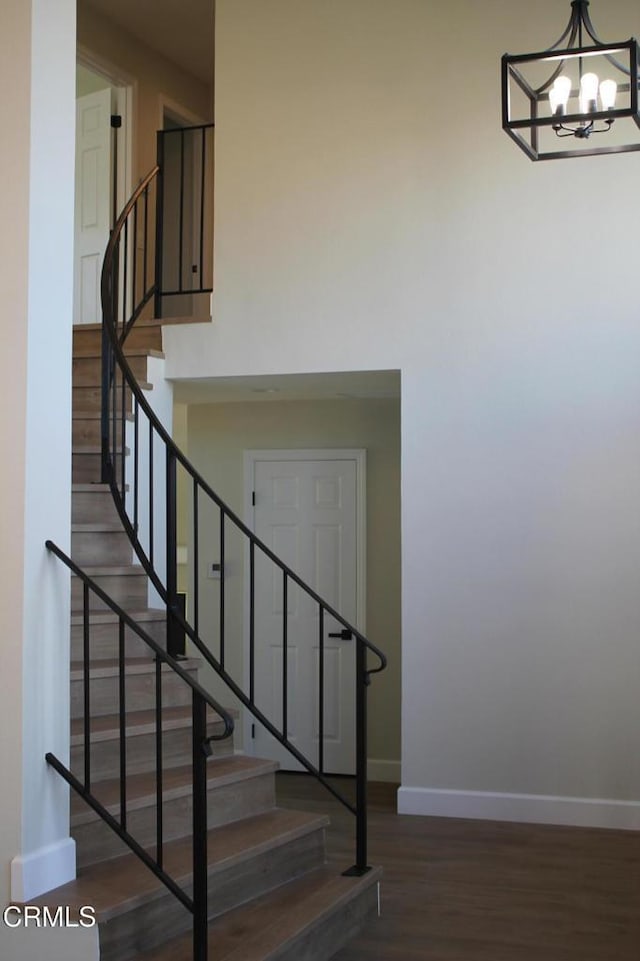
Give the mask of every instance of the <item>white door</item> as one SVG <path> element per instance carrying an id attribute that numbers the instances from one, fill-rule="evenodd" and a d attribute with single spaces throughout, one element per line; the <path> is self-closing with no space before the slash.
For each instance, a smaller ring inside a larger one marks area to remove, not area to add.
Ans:
<path id="1" fill-rule="evenodd" d="M 364 533 L 357 528 L 362 523 L 364 452 L 331 452 L 325 459 L 320 452 L 312 452 L 304 459 L 293 459 L 301 453 L 295 451 L 271 460 L 267 451 L 263 458 L 253 460 L 254 532 L 323 599 L 355 626 L 358 620 L 359 551 Z M 282 571 L 258 550 L 255 559 L 255 704 L 283 731 L 283 650 L 286 644 L 287 705 L 286 732 L 291 742 L 314 764 L 319 766 L 320 686 L 320 606 L 288 578 L 286 632 L 283 614 L 284 582 Z M 354 774 L 355 770 L 355 639 L 339 637 L 343 627 L 326 613 L 323 617 L 323 770 L 328 773 Z M 254 724 L 251 752 L 278 760 L 284 769 L 299 770 L 301 766 L 258 724 Z"/>
<path id="2" fill-rule="evenodd" d="M 74 276 L 74 323 L 101 323 L 100 273 L 110 231 L 111 193 L 111 89 L 108 88 L 79 98 L 76 102 L 76 163 L 75 186 L 75 253 Z"/>

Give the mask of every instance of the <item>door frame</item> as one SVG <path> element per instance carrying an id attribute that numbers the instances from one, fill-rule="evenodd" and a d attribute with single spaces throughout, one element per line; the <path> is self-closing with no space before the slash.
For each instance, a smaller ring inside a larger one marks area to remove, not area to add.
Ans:
<path id="1" fill-rule="evenodd" d="M 295 461 L 342 460 L 356 462 L 356 621 L 355 625 L 362 634 L 366 632 L 366 469 L 367 453 L 366 449 L 293 448 L 289 449 L 247 449 L 243 452 L 244 470 L 244 485 L 243 514 L 246 526 L 255 533 L 255 510 L 253 496 L 256 463 L 264 461 Z M 249 576 L 249 548 L 247 543 L 244 563 L 243 674 L 244 690 L 249 691 Z M 246 707 L 243 711 L 243 742 L 245 755 L 253 755 L 252 740 L 250 734 L 253 715 Z"/>

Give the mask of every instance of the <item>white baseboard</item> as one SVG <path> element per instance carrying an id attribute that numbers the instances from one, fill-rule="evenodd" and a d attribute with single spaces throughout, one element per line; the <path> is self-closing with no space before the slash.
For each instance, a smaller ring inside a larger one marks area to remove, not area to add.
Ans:
<path id="1" fill-rule="evenodd" d="M 73 838 L 67 838 L 28 854 L 15 857 L 11 863 L 11 899 L 25 904 L 35 898 L 75 879 L 76 875 L 76 846 Z"/>
<path id="2" fill-rule="evenodd" d="M 390 760 L 369 758 L 367 762 L 367 779 L 370 781 L 379 781 L 400 784 L 401 780 L 401 762 L 398 760 Z"/>
<path id="3" fill-rule="evenodd" d="M 640 830 L 640 802 L 570 797 L 462 791 L 407 787 L 402 786 L 398 793 L 398 814 L 496 820 L 616 829 Z"/>

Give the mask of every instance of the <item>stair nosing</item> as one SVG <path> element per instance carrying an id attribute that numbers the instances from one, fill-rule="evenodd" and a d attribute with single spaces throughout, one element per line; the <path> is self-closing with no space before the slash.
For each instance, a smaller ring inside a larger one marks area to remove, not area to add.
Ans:
<path id="1" fill-rule="evenodd" d="M 145 622 L 161 621 L 166 620 L 166 609 L 161 609 L 146 608 L 138 610 L 127 610 L 127 614 L 133 619 L 138 621 Z M 119 623 L 119 616 L 110 610 L 96 610 L 90 609 L 89 614 L 89 622 L 93 625 L 102 624 Z M 71 626 L 77 626 L 84 624 L 84 613 L 72 612 L 71 617 Z"/>
<path id="2" fill-rule="evenodd" d="M 163 351 L 157 348 L 149 347 L 135 347 L 130 349 L 125 346 L 124 351 L 125 358 L 153 357 L 159 359 L 165 359 L 165 355 Z M 102 354 L 100 349 L 86 348 L 73 348 L 73 360 L 102 360 Z"/>
<path id="3" fill-rule="evenodd" d="M 91 679 L 99 679 L 118 676 L 119 672 L 119 663 L 117 659 L 105 659 L 101 660 L 90 660 L 89 671 Z M 125 658 L 125 667 L 127 676 L 143 675 L 156 672 L 156 662 L 154 657 L 151 655 L 145 658 Z M 72 661 L 70 667 L 70 677 L 73 682 L 82 679 L 84 673 L 82 661 Z M 185 658 L 180 661 L 180 667 L 186 671 L 196 670 L 200 663 L 199 658 Z M 168 662 L 162 662 L 161 667 L 162 672 L 174 674 L 174 668 Z"/>
<path id="4" fill-rule="evenodd" d="M 71 528 L 71 533 L 123 533 L 126 537 L 126 533 L 122 525 L 118 520 L 112 521 L 101 521 L 77 523 L 72 523 Z"/>
<path id="5" fill-rule="evenodd" d="M 91 577 L 104 576 L 137 576 L 146 575 L 144 568 L 140 565 L 129 564 L 127 565 L 83 565 L 83 569 L 84 573 Z M 72 573 L 72 577 L 77 576 Z"/>

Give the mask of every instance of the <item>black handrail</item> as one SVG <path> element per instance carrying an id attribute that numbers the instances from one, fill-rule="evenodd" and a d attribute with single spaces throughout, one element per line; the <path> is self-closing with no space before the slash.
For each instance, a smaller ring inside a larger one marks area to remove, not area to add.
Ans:
<path id="1" fill-rule="evenodd" d="M 147 233 L 141 246 L 137 227 L 144 211 L 145 224 L 149 208 L 149 192 L 155 186 L 159 206 L 165 191 L 156 185 L 161 172 L 158 166 L 141 183 L 119 217 L 107 247 L 101 279 L 103 314 L 102 454 L 103 481 L 110 486 L 116 507 L 139 561 L 167 610 L 169 651 L 175 650 L 173 639 L 185 634 L 227 687 L 275 739 L 342 804 L 356 816 L 356 860 L 350 874 L 367 872 L 366 753 L 366 691 L 372 675 L 386 668 L 384 653 L 314 590 L 242 521 L 212 488 L 178 448 L 152 408 L 125 357 L 124 346 L 134 323 L 150 300 L 161 292 L 161 235 L 151 230 L 156 239 L 155 251 L 150 249 Z M 347 634 L 354 637 L 356 802 L 352 803 L 327 777 L 325 751 L 326 730 L 325 705 L 325 630 L 328 617 L 334 618 Z M 318 686 L 318 763 L 305 756 L 290 739 L 287 717 L 288 685 L 289 601 L 293 584 L 317 608 L 319 669 Z M 283 654 L 281 724 L 266 715 L 256 701 L 255 678 L 256 608 L 256 566 L 266 562 L 273 566 L 281 585 Z M 225 558 L 234 531 L 242 537 L 247 553 L 249 609 L 249 670 L 248 689 L 232 674 L 226 642 Z M 203 638 L 199 573 L 201 521 L 214 510 L 218 520 L 220 561 L 219 636 L 208 641 Z M 177 598 L 177 487 L 182 479 L 191 498 L 194 580 L 189 617 L 182 612 Z M 128 241 L 133 235 L 134 263 L 140 258 L 145 266 L 144 283 L 136 285 L 135 272 L 127 269 L 131 256 Z M 159 536 L 165 543 L 163 558 L 159 558 Z M 368 666 L 367 655 L 375 657 L 375 666 Z M 147 284 L 147 264 L 153 275 Z M 166 562 L 165 574 L 158 568 Z"/>
<path id="2" fill-rule="evenodd" d="M 51 752 L 46 754 L 47 761 L 194 916 L 194 960 L 206 961 L 206 950 L 203 954 L 201 932 L 207 921 L 207 843 L 206 762 L 211 753 L 210 742 L 227 739 L 234 730 L 234 719 L 206 690 L 86 573 L 52 541 L 46 540 L 46 547 L 83 582 L 83 779 L 79 778 Z M 192 691 L 192 788 L 194 813 L 192 838 L 193 890 L 191 896 L 164 867 L 164 838 L 162 808 L 163 750 L 162 697 L 161 672 L 163 664 L 169 666 Z M 142 640 L 154 655 L 156 680 L 155 688 L 156 820 L 157 824 L 155 854 L 142 845 L 128 829 L 126 733 L 126 648 L 125 627 Z M 90 656 L 91 648 L 90 595 L 94 595 L 115 614 L 118 620 L 119 734 L 120 798 L 120 818 L 116 818 L 101 802 L 92 787 L 91 770 L 91 723 Z M 223 732 L 206 736 L 206 707 L 215 711 L 223 723 Z"/>

